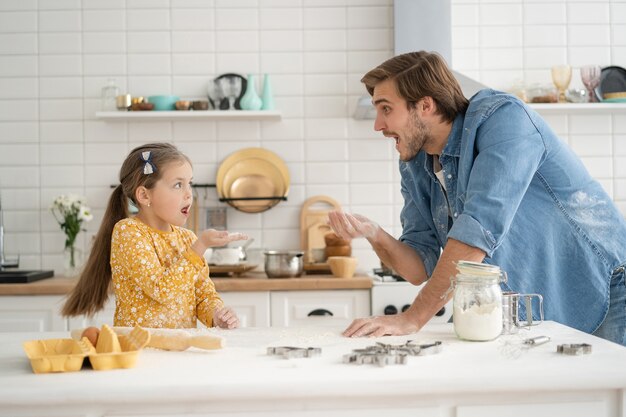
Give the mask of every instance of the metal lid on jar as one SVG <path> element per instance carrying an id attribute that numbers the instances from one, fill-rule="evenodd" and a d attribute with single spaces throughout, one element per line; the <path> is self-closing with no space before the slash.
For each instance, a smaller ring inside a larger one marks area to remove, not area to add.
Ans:
<path id="1" fill-rule="evenodd" d="M 493 265 L 469 261 L 460 260 L 456 262 L 456 266 L 459 274 L 479 278 L 497 278 L 502 277 L 503 273 L 497 265 Z M 506 278 L 505 280 L 502 282 L 506 282 Z"/>

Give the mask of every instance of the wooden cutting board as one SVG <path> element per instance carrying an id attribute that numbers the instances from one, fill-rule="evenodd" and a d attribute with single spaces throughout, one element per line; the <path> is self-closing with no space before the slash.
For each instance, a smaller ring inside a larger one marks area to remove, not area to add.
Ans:
<path id="1" fill-rule="evenodd" d="M 325 248 L 324 235 L 332 230 L 328 224 L 328 212 L 334 210 L 341 210 L 340 204 L 330 196 L 320 195 L 309 198 L 305 201 L 301 209 L 300 218 L 300 247 L 305 253 L 305 263 L 314 262 L 310 250 L 314 248 Z"/>

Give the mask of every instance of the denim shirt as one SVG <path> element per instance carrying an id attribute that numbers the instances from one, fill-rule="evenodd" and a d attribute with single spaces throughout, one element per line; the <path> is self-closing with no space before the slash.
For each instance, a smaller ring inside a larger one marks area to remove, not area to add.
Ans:
<path id="1" fill-rule="evenodd" d="M 433 171 L 433 157 L 422 151 L 412 160 L 400 163 L 401 189 L 405 202 L 401 214 L 403 231 L 400 240 L 413 248 L 423 260 L 429 277 L 433 272 L 441 251 L 449 237 L 486 252 L 485 263 L 498 265 L 508 273 L 508 283 L 502 285 L 504 290 L 541 294 L 544 298 L 545 320 L 553 320 L 589 333 L 595 331 L 604 319 L 609 307 L 609 284 L 612 272 L 626 262 L 626 221 L 599 183 L 592 178 L 580 160 L 534 111 L 513 96 L 487 89 L 473 96 L 466 113 L 457 116 L 440 159 L 450 206 L 450 216 L 445 194 Z M 539 319 L 539 308 L 533 305 L 533 319 Z M 524 306 L 520 306 L 522 319 L 526 314 Z"/>

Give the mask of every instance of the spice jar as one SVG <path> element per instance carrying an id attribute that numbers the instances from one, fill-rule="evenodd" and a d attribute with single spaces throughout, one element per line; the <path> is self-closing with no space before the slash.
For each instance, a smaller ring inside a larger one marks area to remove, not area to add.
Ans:
<path id="1" fill-rule="evenodd" d="M 506 273 L 497 266 L 467 261 L 458 261 L 456 265 L 458 271 L 456 276 L 451 278 L 454 290 L 453 303 L 453 320 L 455 332 L 460 339 L 471 341 L 487 341 L 495 339 L 501 334 L 503 325 L 502 292 L 499 284 L 507 279 Z"/>

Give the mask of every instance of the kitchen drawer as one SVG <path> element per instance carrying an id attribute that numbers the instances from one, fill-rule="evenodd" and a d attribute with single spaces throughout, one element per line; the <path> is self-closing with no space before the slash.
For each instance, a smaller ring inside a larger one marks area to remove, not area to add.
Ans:
<path id="1" fill-rule="evenodd" d="M 251 291 L 249 292 L 220 292 L 220 296 L 224 302 L 225 306 L 231 307 L 236 313 L 240 321 L 240 327 L 266 327 L 270 326 L 270 298 L 269 291 Z"/>
<path id="2" fill-rule="evenodd" d="M 580 417 L 589 417 L 587 416 L 601 417 L 615 415 L 609 411 L 611 405 L 604 398 L 595 398 L 588 401 L 578 401 L 574 400 L 565 402 L 538 402 L 530 404 L 513 403 L 498 405 L 473 405 L 471 406 L 461 405 L 457 407 L 457 417 L 491 417 L 514 416 L 551 417 L 557 416 Z M 587 393 L 581 393 L 582 397 Z"/>
<path id="3" fill-rule="evenodd" d="M 271 293 L 271 325 L 282 327 L 308 325 L 347 325 L 356 318 L 370 316 L 370 290 L 329 290 L 327 291 L 275 291 Z"/>
<path id="4" fill-rule="evenodd" d="M 2 296 L 0 304 L 0 332 L 32 332 L 55 331 L 67 331 L 66 320 L 60 316 L 60 309 L 64 300 L 62 296 L 21 296 Z"/>

